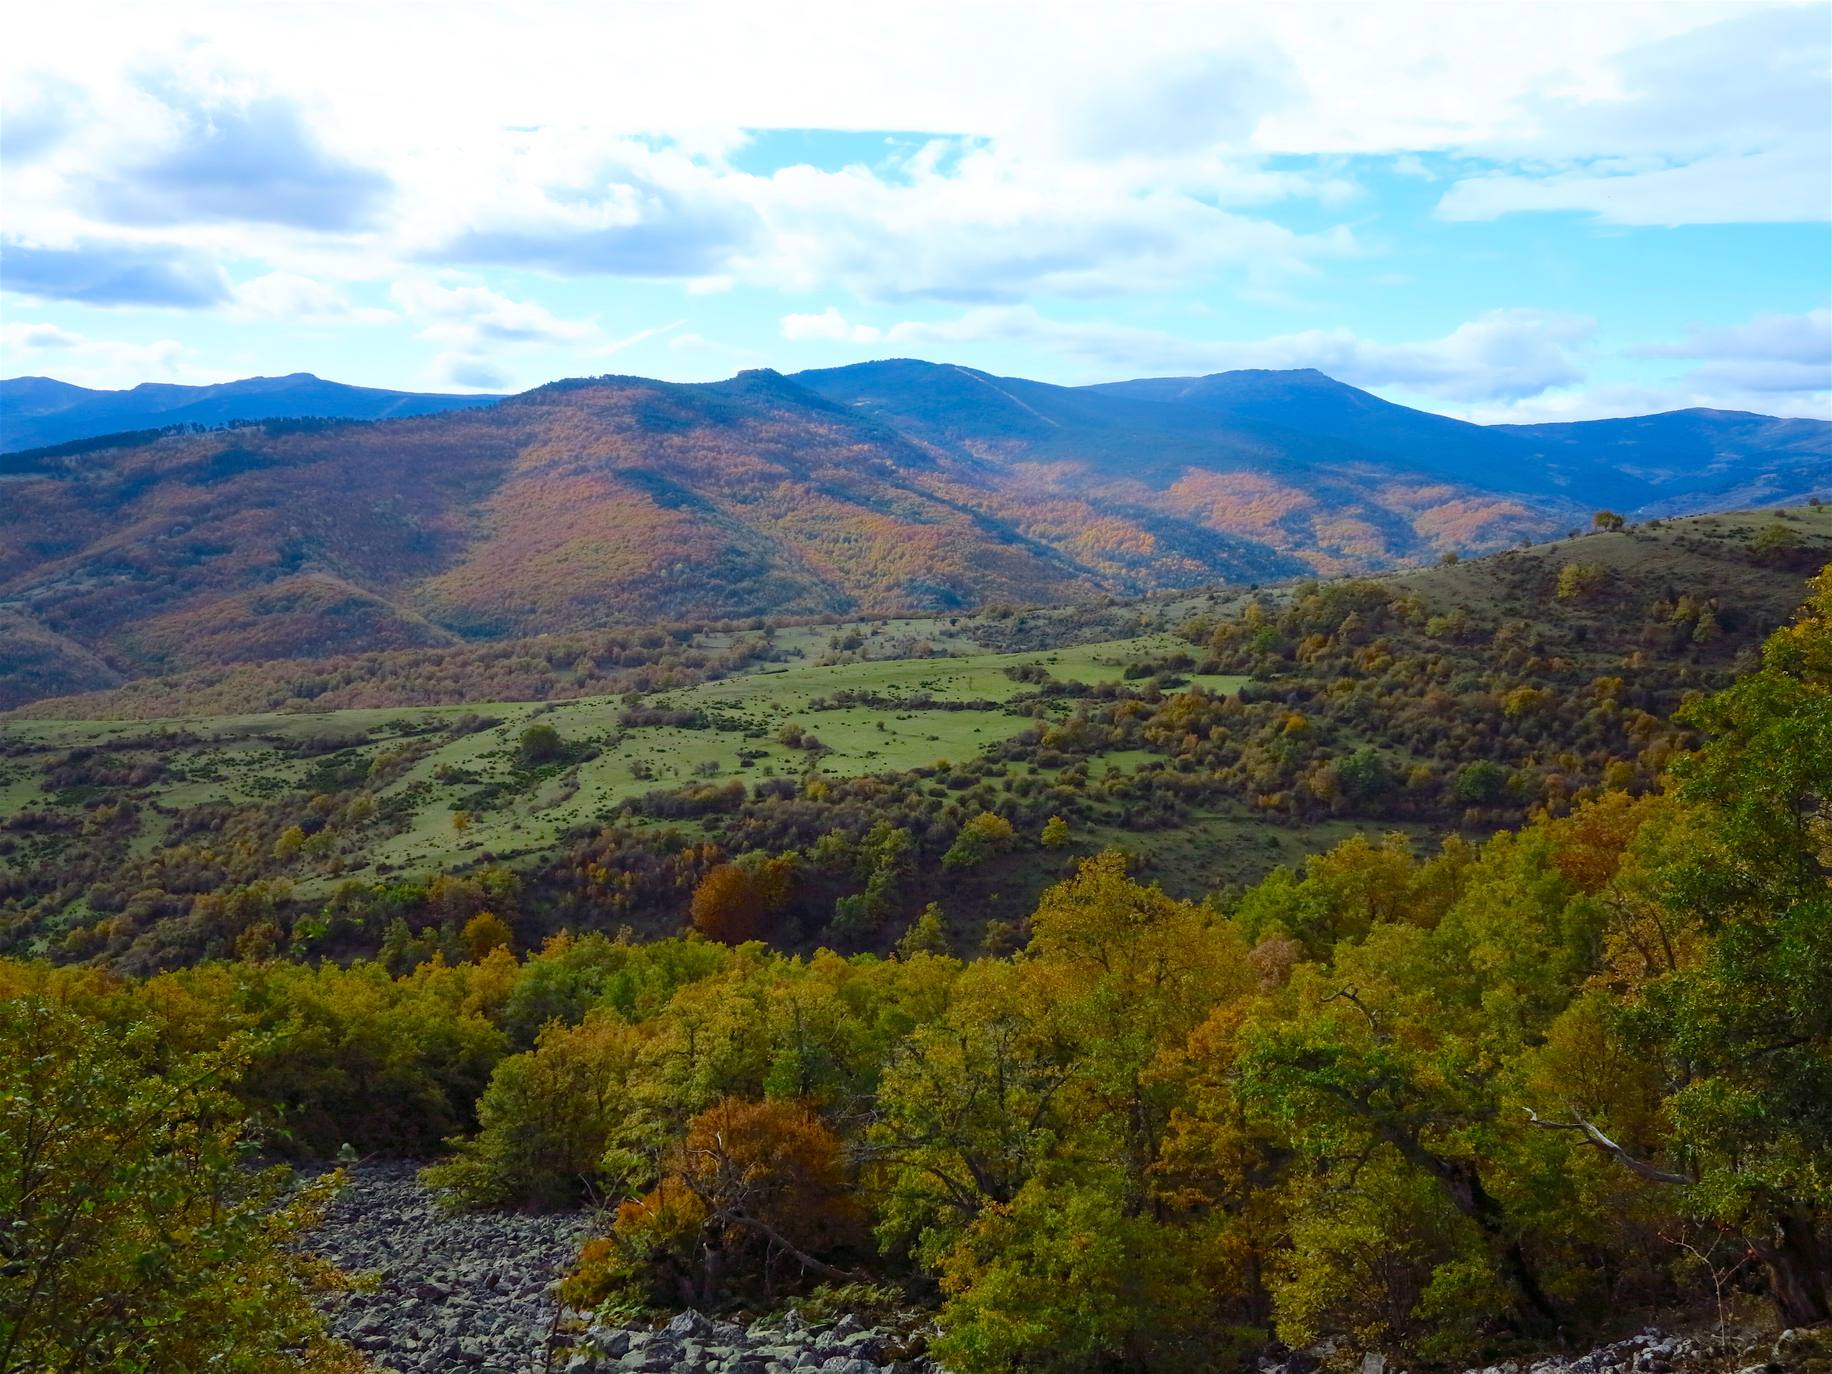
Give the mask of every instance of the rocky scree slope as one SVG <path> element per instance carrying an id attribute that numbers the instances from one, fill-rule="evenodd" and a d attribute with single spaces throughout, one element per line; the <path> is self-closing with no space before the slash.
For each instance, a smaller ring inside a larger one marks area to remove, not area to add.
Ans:
<path id="1" fill-rule="evenodd" d="M 441 1206 L 419 1182 L 412 1162 L 372 1161 L 347 1167 L 349 1180 L 311 1240 L 319 1254 L 360 1280 L 352 1291 L 327 1298 L 332 1333 L 361 1350 L 381 1370 L 410 1374 L 476 1371 L 483 1374 L 775 1374 L 816 1370 L 823 1374 L 946 1374 L 919 1353 L 921 1338 L 872 1327 L 849 1315 L 830 1323 L 808 1323 L 793 1314 L 746 1327 L 685 1311 L 658 1328 L 593 1324 L 589 1314 L 562 1305 L 553 1292 L 590 1220 L 586 1213 L 456 1212 Z"/>

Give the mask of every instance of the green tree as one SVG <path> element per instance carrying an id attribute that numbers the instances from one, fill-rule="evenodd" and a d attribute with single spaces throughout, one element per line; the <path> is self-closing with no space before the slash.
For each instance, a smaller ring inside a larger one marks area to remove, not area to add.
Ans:
<path id="1" fill-rule="evenodd" d="M 517 756 L 525 766 L 536 767 L 557 760 L 564 755 L 566 748 L 564 741 L 555 727 L 546 723 L 536 723 L 528 726 L 521 733 L 518 740 Z"/>
<path id="2" fill-rule="evenodd" d="M 1563 565 L 1560 570 L 1556 586 L 1556 595 L 1559 600 L 1588 601 L 1593 600 L 1601 594 L 1609 582 L 1609 571 L 1599 564 L 1573 562 Z"/>
<path id="3" fill-rule="evenodd" d="M 1500 799 L 1507 781 L 1507 769 L 1489 760 L 1477 760 L 1465 765 L 1458 773 L 1452 785 L 1452 795 L 1459 801 L 1472 805 L 1486 805 Z"/>
<path id="4" fill-rule="evenodd" d="M 1751 548 L 1765 555 L 1784 554 L 1800 548 L 1803 542 L 1799 534 L 1790 527 L 1778 521 L 1764 526 L 1751 539 Z"/>
<path id="5" fill-rule="evenodd" d="M 948 950 L 945 915 L 938 903 L 930 902 L 898 941 L 898 953 L 906 958 L 919 954 L 946 954 Z"/>
<path id="6" fill-rule="evenodd" d="M 1771 1294 L 1784 1325 L 1809 1325 L 1832 1317 L 1832 1268 L 1820 1239 L 1832 1209 L 1832 572 L 1822 573 L 1798 622 L 1774 633 L 1765 648 L 1762 668 L 1689 712 L 1689 721 L 1711 737 L 1699 754 L 1675 766 L 1681 799 L 1702 809 L 1697 842 L 1677 848 L 1660 871 L 1663 941 L 1683 940 L 1663 972 L 1642 984 L 1620 1017 L 1620 1033 L 1632 1052 L 1662 1066 L 1661 1116 L 1672 1128 L 1649 1158 L 1580 1112 L 1545 1113 L 1541 1125 L 1564 1129 L 1645 1180 L 1677 1189 L 1687 1212 L 1744 1239 L 1768 1269 Z"/>
<path id="7" fill-rule="evenodd" d="M 282 1171 L 253 1172 L 245 1166 L 244 1149 L 252 1145 L 240 1106 L 228 1089 L 244 1067 L 238 1046 L 194 1054 L 173 1053 L 152 1024 L 107 1025 L 40 996 L 0 1001 L 0 1217 L 7 1219 L 0 1265 L 0 1371 L 149 1371 L 352 1371 L 360 1367 L 352 1353 L 329 1340 L 306 1289 L 332 1277 L 290 1244 L 314 1217 L 327 1192 L 323 1185 L 289 1196 Z"/>
<path id="8" fill-rule="evenodd" d="M 977 866 L 997 854 L 1006 852 L 1016 844 L 1016 832 L 1010 822 L 996 813 L 981 812 L 963 824 L 952 845 L 942 858 L 943 867 L 960 868 Z"/>

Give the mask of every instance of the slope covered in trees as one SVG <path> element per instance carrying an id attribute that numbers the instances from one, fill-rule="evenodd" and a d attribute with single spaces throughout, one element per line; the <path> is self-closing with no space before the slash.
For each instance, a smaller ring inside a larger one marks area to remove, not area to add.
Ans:
<path id="1" fill-rule="evenodd" d="M 0 728 L 0 949 L 97 960 L 144 972 L 264 945 L 306 957 L 458 947 L 463 921 L 488 907 L 531 942 L 560 927 L 678 934 L 703 881 L 734 895 L 730 925 L 792 948 L 889 951 L 933 901 L 956 949 L 1008 942 L 1068 857 L 1120 844 L 1179 898 L 1244 884 L 1346 838 L 1401 830 L 1421 845 L 1569 810 L 1605 792 L 1645 795 L 1692 733 L 1673 715 L 1697 694 L 1722 688 L 1832 550 L 1832 518 L 1812 510 L 1625 529 L 1374 580 L 1307 582 L 1238 597 L 1219 592 L 1139 603 L 911 621 L 553 638 L 515 651 L 442 650 L 334 664 L 285 688 L 361 709 L 144 723 L 65 720 L 89 703 L 68 703 Z M 246 707 L 235 675 L 164 685 L 178 700 Z M 529 700 L 386 709 L 396 690 L 413 702 L 530 685 Z M 781 874 L 775 897 L 759 905 L 730 866 Z M 526 745 L 531 729 L 558 741 L 536 756 Z"/>
<path id="2" fill-rule="evenodd" d="M 1588 520 L 1592 508 L 1804 501 L 1826 470 L 1828 428 L 1819 422 L 1655 416 L 1629 445 L 1607 426 L 1591 439 L 1553 427 L 1522 437 L 1407 410 L 1312 374 L 1232 374 L 1174 388 L 1065 388 L 904 361 L 783 377 L 761 372 L 696 387 L 617 377 L 554 384 L 491 406 L 375 423 L 304 419 L 77 442 L 0 458 L 0 616 L 26 629 L 0 646 L 0 706 L 165 673 L 708 618 L 956 612 L 999 603 L 1072 603 L 1222 582 L 1240 587 L 1313 572 L 1332 576 L 1550 536 Z"/>
<path id="3" fill-rule="evenodd" d="M 1769 637 L 1759 666 L 1682 713 L 1700 740 L 1648 791 L 1613 788 L 1477 843 L 1453 838 L 1431 853 L 1356 842 L 1235 895 L 1194 903 L 1138 881 L 1117 852 L 1092 856 L 1038 900 L 1019 951 L 964 961 L 939 951 L 921 921 L 892 956 L 786 955 L 760 944 L 561 935 L 518 957 L 514 924 L 483 916 L 508 890 L 446 894 L 463 926 L 449 954 L 399 947 L 382 963 L 306 965 L 247 954 L 138 982 L 38 963 L 0 962 L 8 1014 L 65 1028 L 0 1056 L 6 1099 L 107 1116 L 74 1068 L 93 1037 L 160 1050 L 140 1072 L 182 1078 L 191 1055 L 235 1046 L 222 1083 L 276 1148 L 428 1150 L 455 1133 L 464 1139 L 428 1176 L 458 1202 L 560 1203 L 586 1186 L 623 1200 L 580 1255 L 570 1295 L 626 1312 L 682 1302 L 753 1311 L 824 1280 L 885 1283 L 936 1305 L 939 1353 L 961 1373 L 1198 1370 L 1325 1337 L 1422 1368 L 1496 1359 L 1613 1327 L 1644 1308 L 1763 1301 L 1779 1326 L 1828 1320 L 1832 1141 L 1832 576 L 1820 575 L 1799 618 Z M 63 1335 L 15 1264 L 0 1270 L 0 1310 L 27 1315 L 25 1360 L 55 1361 Z M 86 1229 L 59 1257 L 75 1294 L 106 1290 L 115 1253 L 106 1230 Z M 161 1269 L 148 1299 L 207 1312 L 219 1289 Z M 79 1165 L 60 1159 L 44 1171 L 53 1196 Z M 224 1328 L 250 1352 L 270 1331 Z M 157 1134 L 135 1159 L 171 1157 Z"/>

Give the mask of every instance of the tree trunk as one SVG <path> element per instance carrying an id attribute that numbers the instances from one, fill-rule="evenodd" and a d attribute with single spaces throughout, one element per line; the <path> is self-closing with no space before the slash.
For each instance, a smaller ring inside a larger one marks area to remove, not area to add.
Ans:
<path id="1" fill-rule="evenodd" d="M 717 1304 L 722 1284 L 725 1254 L 722 1243 L 722 1236 L 709 1227 L 703 1232 L 702 1251 L 702 1266 L 699 1307 L 709 1309 Z"/>
<path id="2" fill-rule="evenodd" d="M 1775 1239 L 1751 1240 L 1751 1247 L 1767 1269 L 1772 1300 L 1783 1328 L 1815 1326 L 1832 1319 L 1832 1275 L 1828 1271 L 1827 1258 L 1818 1238 L 1815 1220 L 1809 1213 L 1797 1210 L 1784 1213 L 1779 1217 Z"/>

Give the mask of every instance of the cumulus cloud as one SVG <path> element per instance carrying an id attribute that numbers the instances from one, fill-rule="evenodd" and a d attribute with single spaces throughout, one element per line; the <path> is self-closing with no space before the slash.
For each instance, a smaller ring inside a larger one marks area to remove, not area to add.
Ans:
<path id="1" fill-rule="evenodd" d="M 866 299 L 1018 300 L 1039 292 L 1084 294 L 1191 285 L 1232 267 L 1259 281 L 1306 273 L 1314 262 L 1358 252 L 1352 230 L 1338 225 L 1300 233 L 1227 207 L 1304 195 L 1335 205 L 1355 194 L 1344 178 L 1207 159 L 1198 167 L 1077 163 L 1020 155 L 982 140 L 932 140 L 904 147 L 873 164 L 824 169 L 801 163 L 760 175 L 691 153 L 682 145 L 624 141 L 608 153 L 585 148 L 575 129 L 524 132 L 515 157 L 495 163 L 488 198 L 430 225 L 413 255 L 430 264 L 532 268 L 563 275 L 605 275 L 677 280 L 702 291 L 739 283 L 798 289 L 842 288 Z"/>
<path id="2" fill-rule="evenodd" d="M 832 341 L 869 342 L 877 340 L 882 332 L 874 326 L 849 323 L 837 307 L 829 306 L 819 313 L 788 314 L 781 319 L 781 336 L 791 341 Z"/>
<path id="3" fill-rule="evenodd" d="M 348 231 L 374 224 L 393 185 L 386 175 L 327 151 L 308 127 L 298 104 L 271 94 L 240 104 L 187 103 L 175 96 L 170 104 L 172 133 L 156 151 L 113 168 L 96 181 L 91 196 L 101 214 L 112 221 L 136 225 L 168 225 L 216 220 L 249 221 L 313 230 Z"/>
<path id="4" fill-rule="evenodd" d="M 199 382 L 215 380 L 200 373 L 192 363 L 193 352 L 177 340 L 167 339 L 146 343 L 95 339 L 48 322 L 19 322 L 0 325 L 0 373 L 10 376 L 53 372 L 60 380 L 97 389 L 123 389 L 145 381 Z"/>
<path id="5" fill-rule="evenodd" d="M 443 345 L 475 351 L 498 345 L 535 344 L 572 344 L 599 338 L 601 331 L 595 322 L 563 319 L 539 304 L 515 300 L 478 284 L 450 286 L 426 279 L 409 279 L 396 283 L 389 294 L 409 318 L 422 324 L 418 336 Z"/>
<path id="6" fill-rule="evenodd" d="M 1527 102 L 1516 125 L 1466 147 L 1503 165 L 1467 176 L 1446 190 L 1437 212 L 1449 220 L 1480 220 L 1523 211 L 1575 211 L 1623 226 L 1822 221 L 1832 216 L 1832 36 L 1821 5 L 1755 9 L 1712 25 L 1628 49 L 1604 65 L 1607 79 L 1588 92 L 1564 91 Z"/>
<path id="7" fill-rule="evenodd" d="M 1392 344 L 1328 328 L 1236 345 L 1050 318 L 1101 298 L 1178 297 L 1225 314 L 1229 297 L 1318 307 L 1415 212 L 1353 158 L 1376 153 L 1399 175 L 1440 179 L 1440 216 L 1470 223 L 1529 210 L 1579 212 L 1624 225 L 1823 218 L 1830 199 L 1824 7 L 1437 6 L 1426 23 L 1397 22 L 1387 7 L 1233 7 L 1168 3 L 1148 25 L 1037 19 L 1026 5 L 818 10 L 805 21 L 683 5 L 566 9 L 566 44 L 498 9 L 457 7 L 433 25 L 386 5 L 334 26 L 307 6 L 120 11 L 104 26 L 80 9 L 39 7 L 0 59 L 7 106 L 6 206 L 12 239 L 54 256 L 5 264 L 7 290 L 85 304 L 219 306 L 230 319 L 382 323 L 363 293 L 397 280 L 494 291 L 495 300 L 392 302 L 404 345 L 415 330 L 441 369 L 517 374 L 622 347 L 516 271 L 561 277 L 612 318 L 609 277 L 741 293 L 694 322 L 708 336 L 770 328 L 807 343 L 868 344 L 967 350 L 987 330 L 1093 373 L 1195 371 L 1282 357 L 1443 397 L 1555 395 L 1584 367 L 1586 325 L 1561 317 L 1477 316 L 1453 336 Z M 858 153 L 858 163 L 784 166 L 742 155 L 747 130 L 907 131 Z M 959 320 L 891 325 L 936 302 L 966 310 Z M 142 241 L 165 226 L 182 226 L 184 249 Z M 680 346 L 665 357 L 712 358 L 713 347 Z"/>
<path id="8" fill-rule="evenodd" d="M 1660 358 L 1770 361 L 1824 367 L 1832 366 L 1832 310 L 1821 308 L 1799 314 L 1762 313 L 1741 324 L 1722 326 L 1694 326 L 1678 341 L 1640 345 L 1628 350 L 1634 356 Z"/>
<path id="9" fill-rule="evenodd" d="M 383 324 L 399 318 L 394 312 L 380 308 L 355 306 L 341 289 L 320 280 L 292 272 L 271 272 L 242 283 L 235 288 L 235 308 L 238 315 L 249 320 L 275 320 L 298 324 L 356 323 Z"/>
<path id="10" fill-rule="evenodd" d="M 1061 113 L 1060 138 L 1067 149 L 1091 158 L 1152 157 L 1204 151 L 1219 144 L 1240 145 L 1247 141 L 1267 113 L 1297 97 L 1302 90 L 1289 58 L 1274 47 L 1196 49 L 1152 60 L 1133 73 L 1115 73 Z"/>
<path id="11" fill-rule="evenodd" d="M 43 300 L 57 300 L 97 306 L 156 306 L 198 308 L 228 303 L 234 292 L 222 267 L 206 255 L 174 245 L 123 240 L 81 240 L 62 248 L 9 239 L 0 244 L 0 286 L 6 291 Z"/>
<path id="12" fill-rule="evenodd" d="M 82 113 L 82 102 L 80 90 L 66 81 L 41 79 L 24 81 L 0 109 L 0 163 L 16 167 L 36 160 L 60 143 L 71 133 Z"/>
<path id="13" fill-rule="evenodd" d="M 421 277 L 409 277 L 393 284 L 389 296 L 407 320 L 418 327 L 416 336 L 441 348 L 428 370 L 433 383 L 472 390 L 499 391 L 513 389 L 518 376 L 514 360 L 545 348 L 564 348 L 570 352 L 599 355 L 615 352 L 660 330 L 645 330 L 627 339 L 607 340 L 596 319 L 567 319 L 534 302 L 516 299 L 472 282 L 453 283 Z"/>
<path id="14" fill-rule="evenodd" d="M 536 268 L 564 275 L 601 275 L 672 279 L 700 279 L 719 274 L 752 239 L 757 229 L 756 212 L 734 193 L 738 182 L 682 160 L 670 185 L 626 167 L 594 191 L 581 194 L 566 185 L 523 187 L 507 198 L 513 207 L 506 214 L 494 206 L 485 208 L 480 221 L 421 251 L 424 260 L 463 265 L 502 265 Z"/>
<path id="15" fill-rule="evenodd" d="M 1776 149 L 1751 153 L 1713 155 L 1679 165 L 1593 165 L 1549 175 L 1498 173 L 1465 178 L 1450 188 L 1439 203 L 1438 214 L 1446 220 L 1479 221 L 1519 212 L 1584 212 L 1611 224 L 1643 226 L 1785 222 L 1810 222 L 1826 218 L 1832 199 L 1832 182 L 1826 159 L 1804 150 Z"/>
<path id="16" fill-rule="evenodd" d="M 489 392 L 502 392 L 511 389 L 511 377 L 505 369 L 485 359 L 465 354 L 444 354 L 434 360 L 433 371 L 445 384 L 461 389 Z"/>

